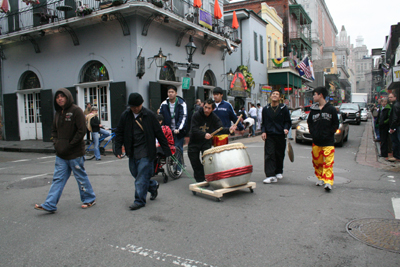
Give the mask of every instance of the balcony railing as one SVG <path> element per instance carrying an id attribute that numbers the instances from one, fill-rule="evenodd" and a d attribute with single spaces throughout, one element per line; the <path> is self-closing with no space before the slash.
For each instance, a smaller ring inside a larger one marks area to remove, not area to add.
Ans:
<path id="1" fill-rule="evenodd" d="M 124 0 L 116 1 L 110 0 L 105 2 L 101 2 L 96 0 L 47 0 L 46 4 L 36 4 L 27 6 L 23 2 L 17 11 L 12 10 L 6 14 L 0 15 L 0 34 L 6 34 L 23 30 L 33 29 L 36 27 L 48 24 L 60 22 L 77 17 L 84 19 L 87 14 L 83 14 L 78 11 L 83 5 L 94 12 L 111 7 L 127 5 L 131 3 L 148 2 L 152 3 L 156 6 L 174 14 L 194 24 L 199 24 L 199 10 L 193 6 L 190 2 L 183 0 L 154 1 L 150 0 L 139 1 L 135 0 Z M 223 20 L 216 20 L 214 17 L 212 20 L 213 32 L 230 39 L 238 38 L 236 37 L 230 25 L 226 25 Z M 213 17 L 213 12 L 205 11 Z M 156 4 L 162 4 L 162 7 Z"/>

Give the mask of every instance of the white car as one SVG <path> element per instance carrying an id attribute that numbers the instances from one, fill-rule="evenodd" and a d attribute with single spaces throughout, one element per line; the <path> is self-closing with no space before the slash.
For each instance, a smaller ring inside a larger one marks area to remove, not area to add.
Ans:
<path id="1" fill-rule="evenodd" d="M 366 109 L 362 109 L 361 112 L 361 116 L 360 114 L 361 120 L 362 121 L 368 121 L 368 111 Z"/>

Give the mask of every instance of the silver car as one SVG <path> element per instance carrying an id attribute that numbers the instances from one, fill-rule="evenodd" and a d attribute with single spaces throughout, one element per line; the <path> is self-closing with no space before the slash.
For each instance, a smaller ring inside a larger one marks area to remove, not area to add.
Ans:
<path id="1" fill-rule="evenodd" d="M 335 137 L 335 146 L 340 147 L 342 147 L 344 142 L 348 141 L 349 128 L 349 124 L 347 121 L 343 123 L 342 115 L 338 114 L 339 123 L 339 127 L 335 134 L 334 139 Z M 305 120 L 300 122 L 296 128 L 296 134 L 295 139 L 296 143 L 301 143 L 304 141 L 312 142 L 312 137 L 309 131 L 308 125 L 307 122 L 307 118 L 305 118 Z"/>
<path id="2" fill-rule="evenodd" d="M 361 118 L 361 121 L 367 121 L 368 119 L 368 111 L 366 109 L 362 109 L 361 112 L 361 116 L 360 114 Z"/>
<path id="3" fill-rule="evenodd" d="M 306 117 L 306 113 L 301 109 L 300 108 L 291 111 L 291 115 L 292 129 L 295 129 L 297 127 L 298 123 L 302 121 Z"/>

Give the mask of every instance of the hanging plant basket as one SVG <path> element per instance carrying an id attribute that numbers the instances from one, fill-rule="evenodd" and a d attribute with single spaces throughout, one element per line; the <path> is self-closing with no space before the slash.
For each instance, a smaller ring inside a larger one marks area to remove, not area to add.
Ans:
<path id="1" fill-rule="evenodd" d="M 88 7 L 88 5 L 81 5 L 83 6 L 79 6 L 76 10 L 77 11 L 75 11 L 78 16 L 82 16 L 89 15 L 93 12 L 93 9 Z"/>
<path id="2" fill-rule="evenodd" d="M 31 5 L 36 4 L 40 4 L 40 1 L 38 0 L 21 0 L 25 3 L 27 4 L 25 5 L 28 5 L 33 4 Z"/>
<path id="3" fill-rule="evenodd" d="M 153 0 L 152 3 L 156 6 L 160 8 L 162 8 L 164 5 L 162 1 L 157 1 Z"/>

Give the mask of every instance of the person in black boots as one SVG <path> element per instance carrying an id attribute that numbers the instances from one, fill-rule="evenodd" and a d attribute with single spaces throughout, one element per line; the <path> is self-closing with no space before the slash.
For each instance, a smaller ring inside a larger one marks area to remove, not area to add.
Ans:
<path id="1" fill-rule="evenodd" d="M 265 141 L 264 150 L 264 164 L 265 174 L 267 178 L 262 182 L 268 184 L 277 182 L 277 179 L 283 179 L 283 164 L 285 153 L 286 144 L 285 135 L 287 135 L 291 126 L 291 120 L 289 111 L 286 105 L 279 103 L 281 94 L 279 90 L 273 90 L 271 93 L 271 103 L 264 107 L 262 113 L 262 126 L 261 131 L 262 133 L 261 138 Z"/>
<path id="2" fill-rule="evenodd" d="M 200 152 L 202 153 L 206 150 L 211 148 L 212 144 L 212 138 L 211 133 L 223 126 L 223 125 L 220 119 L 213 111 L 215 108 L 215 103 L 213 99 L 209 99 L 204 102 L 204 107 L 196 112 L 192 117 L 192 121 L 190 133 L 190 140 L 188 146 L 188 155 L 193 169 L 194 175 L 196 182 L 203 182 L 205 179 L 204 169 L 200 159 Z M 229 128 L 225 128 L 217 134 L 229 134 L 230 130 L 233 132 L 236 128 L 235 124 Z"/>
<path id="3" fill-rule="evenodd" d="M 126 154 L 129 158 L 129 168 L 132 175 L 135 179 L 135 201 L 129 208 L 132 210 L 136 210 L 145 206 L 146 202 L 147 192 L 151 192 L 150 200 L 155 200 L 158 195 L 158 191 L 159 185 L 157 181 L 151 179 L 154 172 L 154 168 L 153 164 L 156 157 L 156 137 L 166 157 L 172 156 L 167 140 L 157 119 L 155 114 L 150 110 L 142 106 L 144 101 L 140 93 L 130 93 L 128 102 L 129 108 L 123 112 L 116 130 L 115 147 L 115 154 L 118 158 L 122 159 L 122 146 L 124 145 Z"/>
<path id="4" fill-rule="evenodd" d="M 391 108 L 390 104 L 387 103 L 387 98 L 383 98 L 381 101 L 381 108 L 379 112 L 379 115 L 377 119 L 377 124 L 379 125 L 379 129 L 381 144 L 381 152 L 380 156 L 385 158 L 387 161 L 388 157 L 388 139 L 390 138 L 389 134 L 389 130 L 390 126 L 389 123 L 389 119 Z"/>

